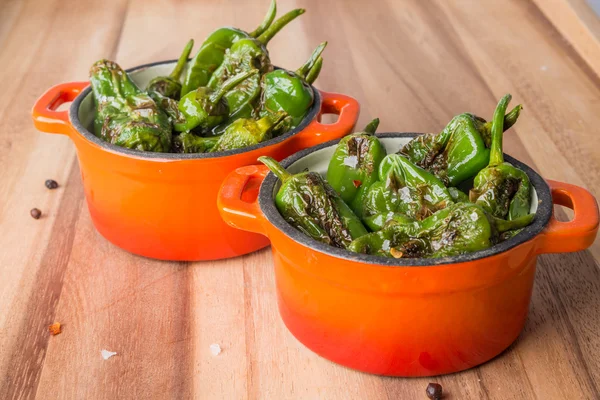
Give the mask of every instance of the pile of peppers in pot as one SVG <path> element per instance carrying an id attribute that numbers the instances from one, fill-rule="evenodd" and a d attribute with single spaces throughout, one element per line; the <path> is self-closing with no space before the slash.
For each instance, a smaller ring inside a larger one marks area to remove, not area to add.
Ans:
<path id="1" fill-rule="evenodd" d="M 274 159 L 267 157 L 258 158 L 282 181 L 275 198 L 275 205 L 286 221 L 309 237 L 333 246 L 360 253 L 396 258 L 439 258 L 479 251 L 512 237 L 533 221 L 534 214 L 530 213 L 532 189 L 528 174 L 503 160 L 503 132 L 514 125 L 522 109 L 521 104 L 506 113 L 512 95 L 508 94 L 499 101 L 491 122 L 467 112 L 454 117 L 440 133 L 417 136 L 406 144 L 395 154 L 387 154 L 386 148 L 374 134 L 380 121 L 376 118 L 362 131 L 344 137 L 337 146 L 329 163 L 326 178 L 315 172 L 306 171 L 296 174 L 289 173 Z"/>
<path id="2" fill-rule="evenodd" d="M 304 9 L 295 9 L 275 20 L 276 4 L 273 0 L 263 23 L 252 32 L 226 27 L 218 29 L 209 35 L 193 58 L 188 62 L 194 42 L 189 40 L 170 76 L 155 76 L 144 90 L 140 89 L 120 66 L 109 60 L 99 60 L 90 69 L 90 79 L 96 107 L 94 129 L 96 136 L 117 146 L 144 151 L 186 153 L 218 152 L 252 146 L 288 132 L 300 124 L 313 104 L 314 94 L 311 85 L 318 77 L 323 61 L 321 55 L 327 43 L 320 44 L 303 66 L 294 71 L 273 68 L 266 45 L 284 27 L 303 13 Z"/>

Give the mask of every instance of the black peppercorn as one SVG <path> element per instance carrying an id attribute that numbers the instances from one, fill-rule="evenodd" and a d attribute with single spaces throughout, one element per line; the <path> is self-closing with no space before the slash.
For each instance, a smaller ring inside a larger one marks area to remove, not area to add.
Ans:
<path id="1" fill-rule="evenodd" d="M 41 217 L 42 213 L 38 208 L 34 208 L 30 210 L 30 215 L 35 219 L 39 219 Z"/>
<path id="2" fill-rule="evenodd" d="M 58 184 L 55 180 L 49 179 L 45 181 L 45 186 L 49 189 L 54 189 L 58 188 Z"/>
<path id="3" fill-rule="evenodd" d="M 442 397 L 442 387 L 440 384 L 434 383 L 429 383 L 426 389 L 426 393 L 428 398 L 432 400 L 440 400 Z"/>

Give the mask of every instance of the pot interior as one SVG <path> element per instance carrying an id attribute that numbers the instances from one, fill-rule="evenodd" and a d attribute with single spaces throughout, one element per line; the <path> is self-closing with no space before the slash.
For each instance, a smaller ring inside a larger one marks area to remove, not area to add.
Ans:
<path id="1" fill-rule="evenodd" d="M 469 261 L 489 256 L 507 250 L 531 239 L 542 231 L 549 221 L 552 211 L 552 199 L 549 188 L 543 178 L 528 166 L 505 154 L 506 161 L 518 167 L 527 173 L 532 183 L 531 204 L 531 212 L 536 214 L 535 221 L 514 237 L 484 250 L 457 256 L 435 259 L 389 259 L 377 256 L 358 254 L 321 243 L 305 235 L 287 223 L 279 213 L 274 204 L 273 199 L 281 183 L 272 173 L 268 174 L 261 188 L 259 199 L 261 209 L 268 220 L 293 240 L 319 251 L 342 258 L 373 264 L 395 266 L 424 266 L 446 264 Z M 320 173 L 325 178 L 329 162 L 339 140 L 322 144 L 295 154 L 282 161 L 282 165 L 292 173 L 297 173 L 308 170 Z M 383 133 L 377 135 L 385 146 L 388 154 L 396 153 L 400 148 L 418 134 L 414 133 Z"/>
<path id="2" fill-rule="evenodd" d="M 91 87 L 86 88 L 75 100 L 70 107 L 70 113 L 71 122 L 78 132 L 88 140 L 111 151 L 124 154 L 138 158 L 166 160 L 193 159 L 201 159 L 214 158 L 235 155 L 281 142 L 306 128 L 318 116 L 321 106 L 320 92 L 312 85 L 314 96 L 314 102 L 301 123 L 294 129 L 284 134 L 259 144 L 238 149 L 212 153 L 191 153 L 187 154 L 147 152 L 115 146 L 95 136 L 93 124 L 95 113 L 95 107 Z M 178 60 L 170 60 L 134 67 L 126 71 L 139 88 L 144 89 L 152 79 L 158 76 L 169 76 Z M 187 65 L 182 75 L 185 76 Z"/>

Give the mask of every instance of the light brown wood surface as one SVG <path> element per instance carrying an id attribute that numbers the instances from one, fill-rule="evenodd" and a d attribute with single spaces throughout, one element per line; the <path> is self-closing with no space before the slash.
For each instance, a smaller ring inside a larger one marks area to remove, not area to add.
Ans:
<path id="1" fill-rule="evenodd" d="M 530 313 L 524 332 L 512 347 L 496 359 L 477 368 L 450 376 L 416 379 L 387 378 L 363 374 L 333 364 L 308 351 L 287 332 L 278 316 L 270 250 L 217 262 L 179 263 L 159 262 L 131 255 L 106 242 L 94 229 L 84 199 L 74 147 L 66 137 L 38 133 L 31 124 L 30 110 L 36 98 L 54 83 L 86 79 L 89 65 L 105 56 L 127 67 L 175 57 L 190 36 L 198 42 L 217 26 L 233 25 L 250 30 L 261 20 L 269 1 L 146 0 L 85 1 L 81 0 L 0 0 L 0 299 L 0 399 L 115 399 L 119 398 L 286 399 L 426 399 L 424 390 L 429 381 L 442 383 L 448 399 L 599 399 L 600 379 L 600 240 L 586 252 L 540 256 Z M 329 42 L 318 87 L 355 96 L 362 105 L 359 127 L 377 115 L 382 120 L 380 131 L 439 131 L 452 116 L 465 110 L 489 117 L 499 97 L 508 91 L 526 107 L 517 126 L 506 137 L 506 151 L 537 169 L 544 177 L 582 185 L 600 197 L 600 72 L 595 14 L 582 16 L 580 6 L 564 21 L 542 0 L 470 1 L 379 0 L 279 1 L 280 12 L 302 5 L 308 12 L 280 33 L 269 46 L 274 64 L 295 68 L 323 39 Z M 46 327 L 56 320 L 63 324 L 63 333 L 50 337 Z M 51 192 L 43 184 L 48 177 L 59 181 L 60 188 Z M 565 10 L 578 1 L 556 0 L 549 2 Z M 32 206 L 41 209 L 44 217 L 36 221 L 28 215 Z M 217 342 L 223 353 L 213 357 L 208 347 Z M 103 361 L 101 348 L 119 353 Z"/>

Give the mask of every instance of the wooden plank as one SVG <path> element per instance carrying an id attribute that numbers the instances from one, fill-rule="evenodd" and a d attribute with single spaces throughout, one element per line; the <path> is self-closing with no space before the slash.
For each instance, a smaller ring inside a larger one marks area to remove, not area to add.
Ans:
<path id="1" fill-rule="evenodd" d="M 593 0 L 532 0 L 551 22 L 561 34 L 574 48 L 596 74 L 600 76 L 600 20 L 597 15 L 600 9 L 597 5 L 595 10 L 590 4 Z"/>
<path id="2" fill-rule="evenodd" d="M 216 26 L 232 25 L 251 30 L 262 18 L 269 1 L 195 1 L 137 0 L 102 3 L 70 0 L 66 2 L 28 0 L 7 2 L 0 20 L 0 62 L 7 77 L 0 98 L 0 260 L 0 389 L 6 398 L 207 398 L 423 399 L 428 381 L 441 382 L 451 399 L 597 398 L 600 385 L 600 319 L 596 309 L 600 303 L 600 241 L 585 253 L 541 256 L 528 324 L 518 341 L 497 359 L 469 371 L 442 377 L 414 379 L 387 378 L 359 373 L 328 362 L 306 349 L 286 330 L 278 315 L 271 254 L 268 249 L 236 259 L 199 263 L 168 263 L 139 258 L 115 248 L 95 231 L 86 208 L 73 146 L 68 139 L 35 132 L 28 113 L 32 103 L 48 86 L 63 81 L 85 79 L 90 64 L 102 57 L 114 59 L 126 68 L 153 61 L 176 58 L 190 36 L 199 44 Z M 438 131 L 453 115 L 467 110 L 489 118 L 498 98 L 507 91 L 526 106 L 518 125 L 506 137 L 506 151 L 537 169 L 544 176 L 581 185 L 600 196 L 600 154 L 596 138 L 600 115 L 600 84 L 594 66 L 593 19 L 582 15 L 582 0 L 481 2 L 439 1 L 382 1 L 367 7 L 359 0 L 333 1 L 298 0 L 279 4 L 280 14 L 294 7 L 306 7 L 307 13 L 284 29 L 269 45 L 273 63 L 293 69 L 302 63 L 319 42 L 329 41 L 318 88 L 352 94 L 362 103 L 359 127 L 378 115 L 382 121 L 380 131 Z M 63 333 L 51 338 L 45 329 L 56 320 L 63 323 Z M 36 221 L 26 215 L 33 206 L 43 209 L 44 217 Z M 62 186 L 49 192 L 42 183 L 52 177 Z M 101 349 L 118 352 L 116 356 L 103 361 Z M 575 44 L 573 34 L 588 30 L 589 34 Z M 222 353 L 213 356 L 210 344 L 219 344 Z M 550 3 L 563 14 L 548 13 Z M 555 17 L 564 14 L 566 26 Z"/>

